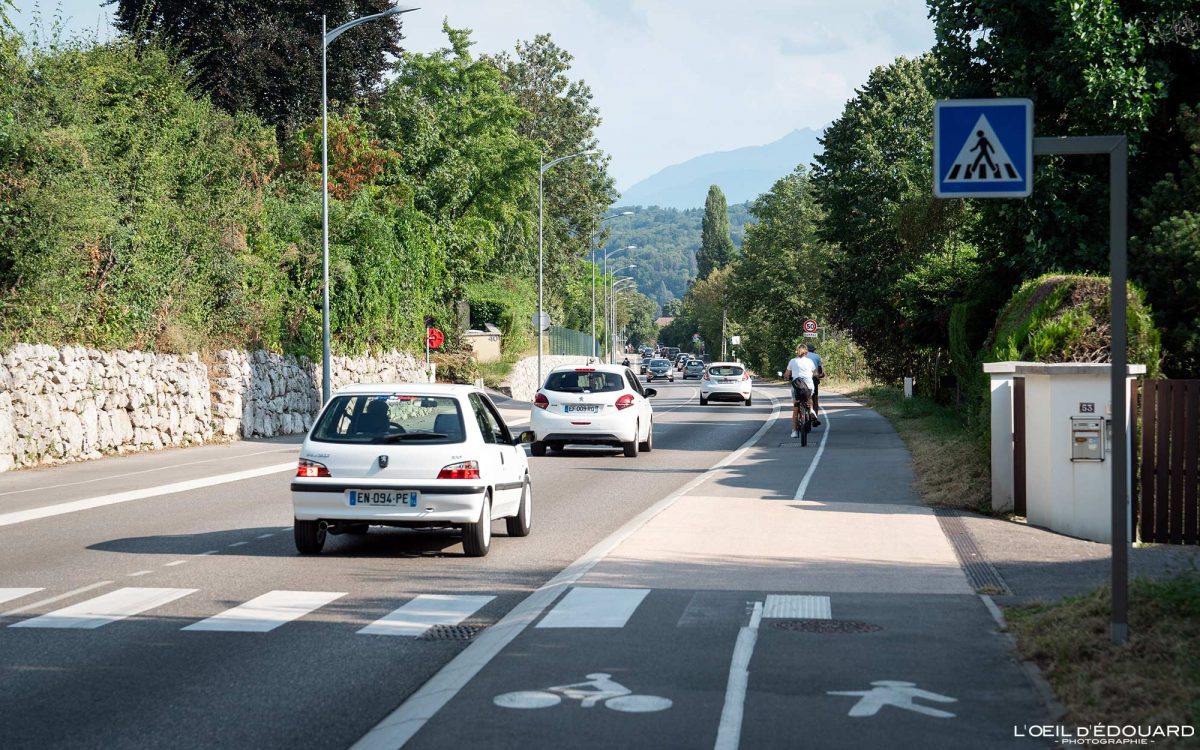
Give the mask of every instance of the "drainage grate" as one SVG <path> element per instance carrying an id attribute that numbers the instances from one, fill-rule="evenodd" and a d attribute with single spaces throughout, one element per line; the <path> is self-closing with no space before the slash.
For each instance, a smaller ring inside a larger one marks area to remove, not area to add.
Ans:
<path id="1" fill-rule="evenodd" d="M 781 619 L 769 621 L 774 628 L 791 631 L 824 634 L 855 634 L 877 632 L 883 630 L 881 626 L 860 621 L 832 619 Z"/>
<path id="2" fill-rule="evenodd" d="M 972 586 L 977 593 L 993 595 L 1009 595 L 1013 593 L 996 568 L 985 559 L 962 519 L 955 510 L 938 508 L 934 512 L 943 531 L 951 543 Z"/>
<path id="3" fill-rule="evenodd" d="M 433 625 L 419 637 L 423 640 L 470 640 L 486 628 L 479 626 L 448 625 Z"/>

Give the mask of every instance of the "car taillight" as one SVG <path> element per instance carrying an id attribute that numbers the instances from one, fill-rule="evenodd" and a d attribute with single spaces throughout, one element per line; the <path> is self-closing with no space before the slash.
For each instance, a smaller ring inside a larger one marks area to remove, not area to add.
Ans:
<path id="1" fill-rule="evenodd" d="M 750 380 L 750 376 L 748 372 L 744 372 L 743 375 L 742 380 Z"/>
<path id="2" fill-rule="evenodd" d="M 478 462 L 473 460 L 460 462 L 448 465 L 442 468 L 438 475 L 438 479 L 479 479 L 480 475 Z"/>
<path id="3" fill-rule="evenodd" d="M 548 398 L 543 394 L 539 392 L 535 396 L 534 400 L 534 404 L 537 408 L 546 409 L 548 408 L 549 404 Z"/>
<path id="4" fill-rule="evenodd" d="M 320 463 L 301 458 L 299 461 L 296 473 L 296 477 L 330 477 L 331 475 L 326 466 Z"/>
<path id="5" fill-rule="evenodd" d="M 616 409 L 621 410 L 633 406 L 634 402 L 634 397 L 630 394 L 625 394 L 618 398 L 615 403 Z"/>

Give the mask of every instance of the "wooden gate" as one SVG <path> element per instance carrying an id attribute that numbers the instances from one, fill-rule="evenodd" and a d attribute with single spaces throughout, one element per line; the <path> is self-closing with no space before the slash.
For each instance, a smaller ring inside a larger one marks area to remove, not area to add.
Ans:
<path id="1" fill-rule="evenodd" d="M 1200 544 L 1200 476 L 1200 380 L 1145 380 L 1142 386 L 1138 490 L 1136 497 L 1137 538 L 1143 542 L 1179 544 Z"/>

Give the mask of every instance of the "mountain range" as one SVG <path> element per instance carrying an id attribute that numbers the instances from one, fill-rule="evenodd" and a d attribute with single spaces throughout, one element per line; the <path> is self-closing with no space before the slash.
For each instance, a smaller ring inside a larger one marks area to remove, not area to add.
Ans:
<path id="1" fill-rule="evenodd" d="M 775 181 L 789 173 L 799 164 L 809 164 L 821 148 L 818 141 L 823 131 L 805 128 L 794 130 L 778 140 L 767 144 L 705 154 L 668 167 L 634 184 L 623 193 L 618 203 L 625 206 L 657 206 L 682 209 L 703 207 L 709 186 L 719 184 L 730 205 L 751 201 L 771 187 Z"/>

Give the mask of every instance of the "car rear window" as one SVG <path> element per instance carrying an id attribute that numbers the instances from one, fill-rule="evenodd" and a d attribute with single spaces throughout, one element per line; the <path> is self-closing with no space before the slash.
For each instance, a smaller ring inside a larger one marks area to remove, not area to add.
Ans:
<path id="1" fill-rule="evenodd" d="M 686 363 L 686 366 L 691 367 L 703 367 L 703 363 L 699 360 L 691 360 Z"/>
<path id="2" fill-rule="evenodd" d="M 648 365 L 649 367 L 662 366 L 667 366 L 671 363 L 665 359 L 654 359 L 649 361 Z"/>
<path id="3" fill-rule="evenodd" d="M 620 391 L 624 389 L 624 384 L 620 374 L 607 372 L 585 371 L 564 371 L 550 374 L 546 382 L 545 389 L 560 392 L 583 393 L 592 393 Z"/>
<path id="4" fill-rule="evenodd" d="M 465 430 L 460 407 L 456 398 L 400 394 L 363 394 L 335 396 L 321 415 L 311 434 L 311 439 L 322 442 L 366 444 L 426 445 L 460 443 L 465 441 Z"/>
<path id="5" fill-rule="evenodd" d="M 743 370 L 741 367 L 731 366 L 716 366 L 708 368 L 710 375 L 725 377 L 734 376 L 739 376 L 743 374 Z"/>

